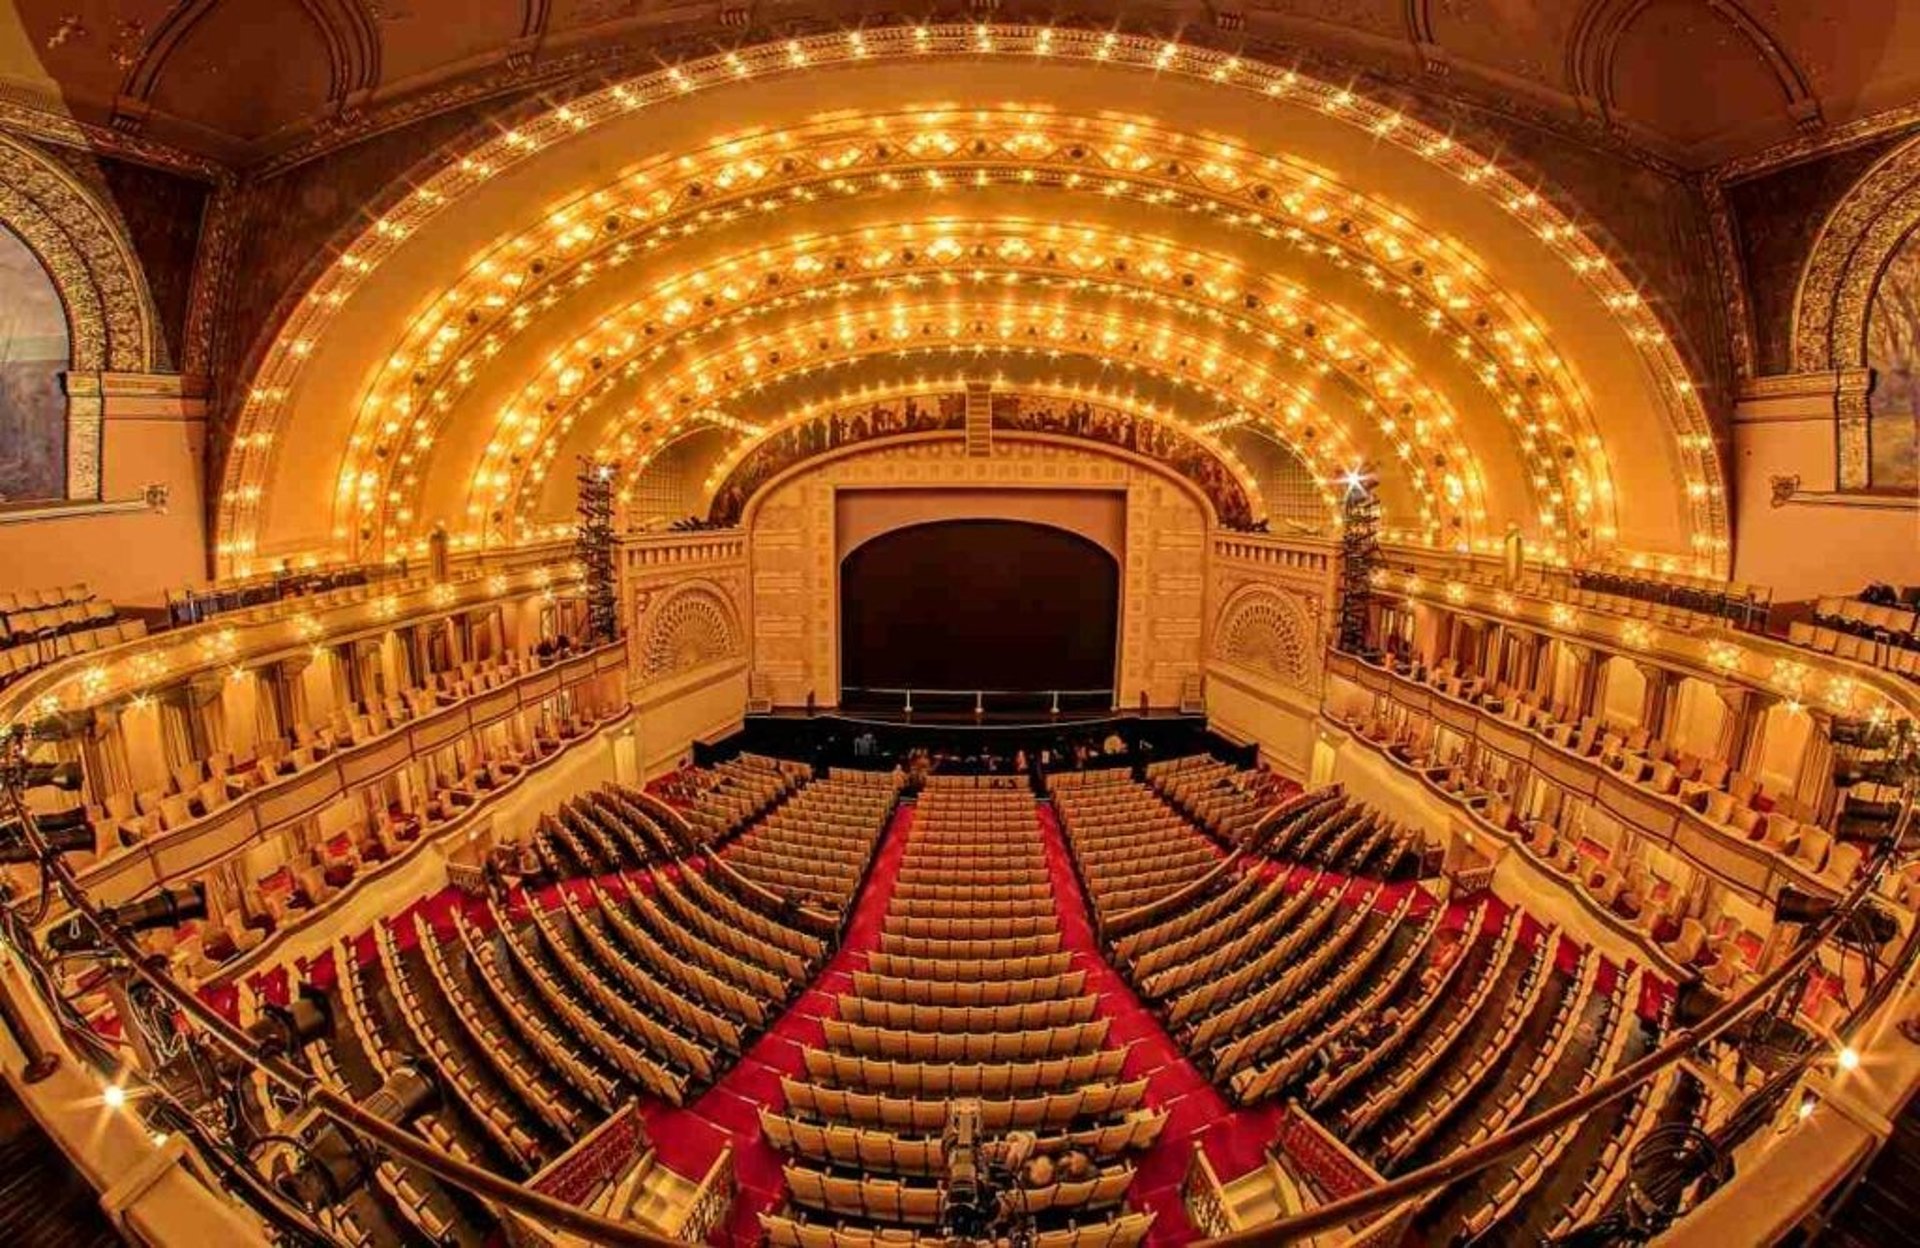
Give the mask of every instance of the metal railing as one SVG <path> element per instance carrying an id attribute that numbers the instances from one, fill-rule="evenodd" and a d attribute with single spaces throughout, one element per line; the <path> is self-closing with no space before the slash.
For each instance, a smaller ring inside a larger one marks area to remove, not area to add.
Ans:
<path id="1" fill-rule="evenodd" d="M 1003 689 L 952 689 L 921 687 L 842 686 L 843 703 L 849 695 L 861 695 L 881 701 L 899 700 L 902 713 L 966 710 L 980 716 L 993 709 L 1019 710 L 1028 710 L 1043 706 L 1053 715 L 1073 710 L 1117 710 L 1115 688 L 1025 690 Z M 921 699 L 917 709 L 915 698 Z"/>
<path id="2" fill-rule="evenodd" d="M 1777 993 L 1811 965 L 1823 946 L 1850 925 L 1894 864 L 1899 847 L 1914 830 L 1916 793 L 1911 786 L 1903 793 L 1901 814 L 1881 852 L 1861 874 L 1851 889 L 1780 963 L 1697 1024 L 1679 1029 L 1644 1057 L 1595 1084 L 1588 1091 L 1550 1106 L 1495 1136 L 1370 1189 L 1260 1226 L 1210 1238 L 1205 1243 L 1222 1246 L 1291 1244 L 1334 1229 L 1355 1226 L 1488 1169 L 1556 1131 L 1634 1093 L 1701 1046 L 1715 1040 L 1757 1011 L 1771 1006 Z M 1898 983 L 1920 949 L 1920 938 L 1909 939 L 1882 984 Z M 1849 1022 L 1848 1029 L 1857 1028 L 1871 1010 L 1884 1002 L 1884 994 L 1871 995 Z"/>

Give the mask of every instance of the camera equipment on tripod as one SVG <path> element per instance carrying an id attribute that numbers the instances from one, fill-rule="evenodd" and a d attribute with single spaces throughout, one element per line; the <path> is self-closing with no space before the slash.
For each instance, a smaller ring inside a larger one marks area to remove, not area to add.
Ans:
<path id="1" fill-rule="evenodd" d="M 92 852 L 96 847 L 95 830 L 81 807 L 73 810 L 35 817 L 35 826 L 53 853 Z M 38 859 L 19 819 L 0 822 L 0 864 L 30 863 Z"/>
<path id="2" fill-rule="evenodd" d="M 376 1161 L 358 1136 L 329 1117 L 315 1113 L 297 1135 L 299 1151 L 277 1160 L 272 1177 L 274 1187 L 310 1211 L 338 1204 L 361 1188 Z M 439 1104 L 439 1087 L 428 1068 L 418 1058 L 406 1057 L 395 1064 L 384 1084 L 361 1102 L 362 1108 L 394 1126 L 403 1125 Z"/>
<path id="3" fill-rule="evenodd" d="M 108 928 L 142 931 L 175 926 L 189 920 L 205 918 L 207 913 L 205 885 L 197 882 L 187 886 L 168 886 L 150 897 L 118 907 L 102 908 L 102 924 Z M 101 942 L 100 934 L 90 922 L 78 915 L 48 933 L 47 946 L 57 952 L 70 953 L 97 947 Z"/>
<path id="4" fill-rule="evenodd" d="M 992 1196 L 988 1189 L 980 1152 L 981 1110 L 978 1101 L 963 1099 L 950 1103 L 942 1141 L 946 1170 L 941 1212 L 943 1224 L 950 1238 L 971 1240 L 987 1238 L 994 1216 Z"/>

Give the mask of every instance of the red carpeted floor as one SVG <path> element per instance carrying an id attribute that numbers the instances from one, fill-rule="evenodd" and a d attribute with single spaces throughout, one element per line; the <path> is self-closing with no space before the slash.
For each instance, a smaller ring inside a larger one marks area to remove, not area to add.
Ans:
<path id="1" fill-rule="evenodd" d="M 663 1162 L 696 1182 L 730 1144 L 739 1186 L 731 1219 L 715 1240 L 723 1244 L 753 1244 L 761 1240 L 757 1215 L 784 1201 L 781 1155 L 762 1138 L 757 1109 L 783 1107 L 780 1078 L 803 1073 L 802 1048 L 823 1043 L 821 1024 L 875 946 L 912 830 L 914 807 L 903 804 L 889 823 L 838 952 L 818 977 L 724 1077 L 689 1105 L 677 1108 L 644 1098 L 640 1108 Z M 1085 898 L 1051 804 L 1035 807 L 1063 937 L 1110 1022 L 1110 1043 L 1129 1049 L 1123 1077 L 1148 1079 L 1148 1105 L 1167 1110 L 1170 1119 L 1158 1143 L 1141 1158 L 1129 1198 L 1133 1207 L 1157 1213 L 1150 1244 L 1182 1244 L 1194 1238 L 1179 1190 L 1195 1147 L 1203 1148 L 1221 1181 L 1230 1181 L 1261 1165 L 1282 1111 L 1276 1104 L 1236 1109 L 1208 1083 L 1101 953 Z M 420 912 L 440 940 L 452 939 L 456 910 L 489 931 L 494 918 L 486 905 L 450 887 L 415 903 L 389 920 L 403 949 L 418 939 L 410 915 Z M 1286 877 L 1285 888 L 1340 893 L 1350 905 L 1362 900 L 1373 881 L 1260 859 L 1241 868 Z M 562 887 L 588 900 L 587 882 L 571 881 L 529 895 L 515 888 L 505 909 L 512 919 L 524 918 L 531 904 L 558 909 Z M 1424 917 L 1438 902 L 1418 883 L 1382 886 L 1373 896 L 1374 908 L 1388 912 L 1412 889 L 1412 914 Z M 294 982 L 285 964 L 247 975 L 248 986 L 265 1000 L 284 1003 Z M 1675 990 L 1669 982 L 1648 975 L 1636 1004 L 1643 1017 L 1658 1017 Z M 601 877 L 600 887 L 615 897 L 658 887 L 651 872 Z M 325 991 L 335 982 L 334 950 L 294 968 L 298 975 Z M 202 988 L 201 996 L 230 1018 L 237 1016 L 238 992 L 230 983 Z M 1459 932 L 1480 896 L 1450 898 L 1441 922 Z M 1488 894 L 1482 932 L 1499 932 L 1513 908 Z M 1560 970 L 1571 971 L 1581 949 L 1563 935 L 1555 952 Z M 378 955 L 370 930 L 351 942 L 356 959 L 370 964 Z M 1610 992 L 1627 968 L 1603 960 L 1599 988 Z M 1547 930 L 1523 912 L 1521 939 L 1531 948 Z M 699 862 L 661 868 L 670 874 L 705 866 Z"/>
<path id="2" fill-rule="evenodd" d="M 758 1107 L 778 1109 L 785 1105 L 779 1079 L 803 1075 L 802 1047 L 818 1047 L 824 1040 L 820 1019 L 833 1014 L 836 995 L 851 988 L 851 972 L 863 967 L 878 938 L 910 834 L 914 808 L 903 804 L 890 822 L 853 912 L 840 949 L 815 981 L 725 1076 L 692 1103 L 679 1108 L 644 1100 L 642 1111 L 661 1160 L 679 1174 L 698 1181 L 727 1144 L 732 1146 L 738 1186 L 731 1218 L 717 1239 L 721 1244 L 744 1245 L 760 1242 L 758 1214 L 781 1204 L 785 1194 L 780 1154 L 765 1141 L 759 1125 Z"/>
<path id="3" fill-rule="evenodd" d="M 1051 805 L 1041 802 L 1037 810 L 1064 941 L 1075 956 L 1075 967 L 1086 970 L 1089 988 L 1100 997 L 1102 1013 L 1111 1019 L 1109 1042 L 1130 1047 L 1123 1077 L 1148 1079 L 1148 1105 L 1168 1111 L 1169 1121 L 1159 1141 L 1141 1158 L 1129 1198 L 1135 1208 L 1157 1214 L 1149 1243 L 1171 1245 L 1195 1239 L 1179 1193 L 1194 1147 L 1203 1147 L 1223 1181 L 1261 1165 L 1264 1146 L 1272 1140 L 1280 1109 L 1272 1105 L 1240 1110 L 1232 1107 L 1179 1050 L 1160 1023 L 1104 958 L 1091 924 L 1086 901 Z"/>

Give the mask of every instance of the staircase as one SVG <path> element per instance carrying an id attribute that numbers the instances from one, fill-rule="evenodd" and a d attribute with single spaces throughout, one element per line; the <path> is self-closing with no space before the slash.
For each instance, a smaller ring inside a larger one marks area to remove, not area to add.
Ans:
<path id="1" fill-rule="evenodd" d="M 1858 1186 L 1832 1214 L 1815 1242 L 1835 1248 L 1873 1248 L 1914 1243 L 1914 1228 L 1920 1225 L 1920 1098 L 1914 1099 L 1894 1122 L 1893 1131 Z"/>
<path id="2" fill-rule="evenodd" d="M 118 1248 L 124 1242 L 99 1207 L 97 1193 L 35 1122 L 9 1086 L 0 1081 L 0 1243 L 15 1248 Z"/>

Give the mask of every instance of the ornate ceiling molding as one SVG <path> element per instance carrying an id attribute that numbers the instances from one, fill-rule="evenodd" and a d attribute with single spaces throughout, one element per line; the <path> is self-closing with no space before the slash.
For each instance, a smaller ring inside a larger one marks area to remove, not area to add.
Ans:
<path id="1" fill-rule="evenodd" d="M 71 367 L 76 371 L 157 372 L 154 335 L 155 314 L 141 268 L 116 212 L 67 170 L 28 147 L 0 135 L 0 221 L 20 236 L 51 273 L 67 311 L 72 350 Z"/>
<path id="2" fill-rule="evenodd" d="M 1582 110 L 1610 123 L 1615 123 L 1619 104 L 1614 87 L 1621 41 L 1649 6 L 1652 0 L 1589 0 L 1576 18 L 1566 51 L 1566 73 Z M 1703 7 L 1736 33 L 1768 69 L 1780 91 L 1787 112 L 1803 132 L 1816 131 L 1824 124 L 1819 103 L 1812 91 L 1809 77 L 1788 50 L 1768 30 L 1739 0 L 1705 0 Z"/>
<path id="3" fill-rule="evenodd" d="M 1874 286 L 1896 248 L 1920 222 L 1920 138 L 1915 138 L 1883 156 L 1834 207 L 1820 229 L 1801 275 L 1794 304 L 1792 357 L 1796 371 L 1809 372 L 1861 367 L 1866 363 L 1866 319 Z"/>
<path id="4" fill-rule="evenodd" d="M 576 98 L 449 160 L 349 246 L 310 289 L 276 346 L 268 352 L 242 419 L 221 503 L 222 554 L 244 557 L 252 550 L 246 491 L 264 481 L 275 410 L 298 374 L 293 345 L 324 331 L 326 320 L 346 306 L 356 281 L 438 212 L 448 211 L 489 177 L 540 148 L 666 99 L 767 74 L 788 74 L 829 64 L 934 56 L 1074 60 L 1185 78 L 1322 112 L 1434 165 L 1488 197 L 1489 207 L 1512 216 L 1573 270 L 1614 318 L 1662 383 L 1651 388 L 1672 427 L 1689 476 L 1695 556 L 1702 566 L 1719 566 L 1726 558 L 1726 506 L 1711 430 L 1686 369 L 1656 315 L 1594 241 L 1527 181 L 1527 171 L 1502 167 L 1391 108 L 1292 71 L 1219 53 L 1109 33 L 1017 27 L 891 27 L 803 38 L 724 53 Z"/>

